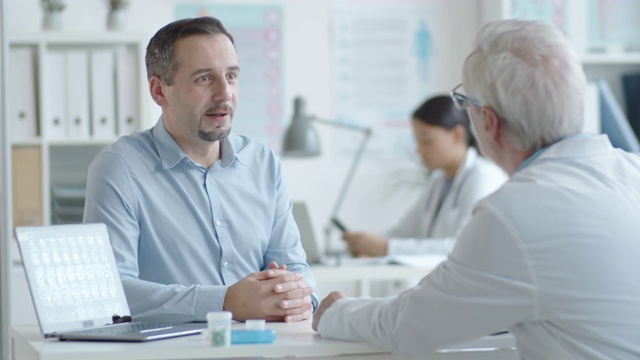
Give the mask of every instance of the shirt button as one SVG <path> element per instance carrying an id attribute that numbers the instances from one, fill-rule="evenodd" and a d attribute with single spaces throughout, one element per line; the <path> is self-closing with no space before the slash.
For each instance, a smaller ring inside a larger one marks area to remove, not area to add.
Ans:
<path id="1" fill-rule="evenodd" d="M 222 263 L 224 264 L 222 264 L 224 268 L 227 268 L 229 264 L 226 260 L 225 262 Z"/>
<path id="2" fill-rule="evenodd" d="M 216 226 L 220 226 L 221 223 L 220 220 L 215 220 L 215 222 Z"/>

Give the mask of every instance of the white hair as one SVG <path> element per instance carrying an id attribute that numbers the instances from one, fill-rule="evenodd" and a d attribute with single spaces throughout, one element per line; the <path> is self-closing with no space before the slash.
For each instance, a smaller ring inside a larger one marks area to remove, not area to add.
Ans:
<path id="1" fill-rule="evenodd" d="M 465 61 L 463 69 L 463 84 L 468 95 L 477 99 L 495 110 L 506 129 L 507 135 L 516 147 L 521 151 L 535 150 L 543 146 L 551 144 L 567 136 L 581 132 L 583 127 L 584 97 L 586 78 L 580 60 L 564 35 L 555 28 L 540 21 L 506 20 L 487 23 L 481 28 L 474 42 L 474 49 Z"/>

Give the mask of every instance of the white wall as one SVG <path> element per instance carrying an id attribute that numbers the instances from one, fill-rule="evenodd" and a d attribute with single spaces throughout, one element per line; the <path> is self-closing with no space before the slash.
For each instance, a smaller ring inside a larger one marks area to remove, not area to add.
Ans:
<path id="1" fill-rule="evenodd" d="M 435 42 L 441 43 L 438 54 L 448 66 L 438 69 L 431 94 L 424 94 L 424 98 L 439 92 L 446 92 L 461 80 L 460 69 L 478 25 L 478 2 L 465 0 L 373 0 L 369 1 L 347 0 L 255 0 L 251 1 L 227 1 L 227 3 L 277 3 L 285 6 L 285 98 L 290 99 L 299 94 L 306 98 L 309 111 L 320 117 L 331 119 L 334 115 L 331 69 L 330 16 L 334 5 L 345 3 L 363 5 L 388 4 L 397 5 L 426 4 L 437 8 L 444 15 L 432 30 Z M 353 229 L 383 230 L 392 226 L 415 198 L 417 180 L 421 176 L 415 163 L 403 158 L 384 160 L 365 158 L 357 172 L 340 214 L 346 224 Z M 283 159 L 283 168 L 292 199 L 306 201 L 309 206 L 316 232 L 320 238 L 349 165 L 350 158 L 340 158 L 331 152 L 329 139 L 340 130 L 318 126 L 319 133 L 325 141 L 323 157 L 311 160 Z M 128 9 L 128 30 L 141 33 L 149 38 L 162 26 L 175 19 L 175 5 L 181 3 L 198 3 L 198 1 L 162 0 L 132 0 Z M 104 32 L 107 12 L 106 0 L 67 0 L 68 6 L 64 13 L 64 31 Z M 39 0 L 8 0 L 8 28 L 11 33 L 40 31 L 42 14 Z M 153 125 L 160 110 L 153 104 L 152 118 L 146 124 Z M 285 114 L 291 114 L 292 103 L 286 103 Z M 339 241 L 334 239 L 334 245 L 340 246 Z M 245 106 L 240 98 L 239 107 Z M 382 132 L 373 136 L 385 136 Z M 409 114 L 414 109 L 406 109 Z M 214 1 L 199 0 L 205 3 Z"/>

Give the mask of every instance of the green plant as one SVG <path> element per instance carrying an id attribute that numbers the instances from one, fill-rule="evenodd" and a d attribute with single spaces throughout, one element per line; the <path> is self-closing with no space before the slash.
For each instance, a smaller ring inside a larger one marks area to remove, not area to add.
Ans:
<path id="1" fill-rule="evenodd" d="M 41 0 L 41 3 L 43 8 L 45 12 L 60 12 L 64 10 L 66 6 L 66 4 L 65 0 Z"/>
<path id="2" fill-rule="evenodd" d="M 109 7 L 110 11 L 120 10 L 126 8 L 129 4 L 129 0 L 108 0 Z"/>

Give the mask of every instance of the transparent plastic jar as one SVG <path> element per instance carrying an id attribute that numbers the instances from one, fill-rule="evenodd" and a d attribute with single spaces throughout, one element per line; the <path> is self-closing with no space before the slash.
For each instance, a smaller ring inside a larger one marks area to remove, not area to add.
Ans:
<path id="1" fill-rule="evenodd" d="M 223 347 L 227 347 L 231 345 L 231 327 L 232 313 L 227 311 L 222 311 L 220 312 L 209 312 L 206 317 L 207 319 L 207 335 L 208 341 L 211 346 Z"/>

